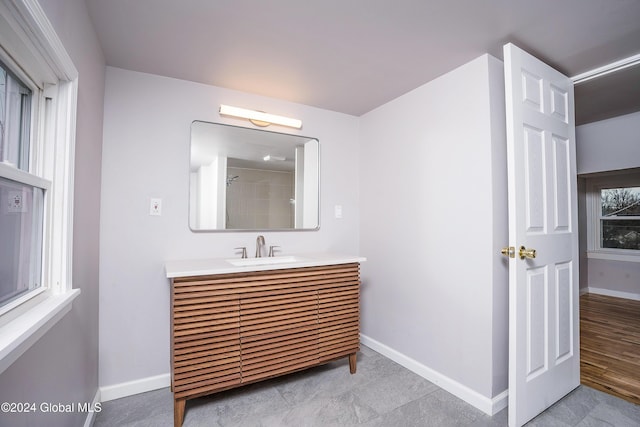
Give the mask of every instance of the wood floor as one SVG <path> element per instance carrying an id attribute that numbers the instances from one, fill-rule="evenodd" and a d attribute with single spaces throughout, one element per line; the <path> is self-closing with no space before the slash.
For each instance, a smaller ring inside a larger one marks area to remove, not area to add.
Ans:
<path id="1" fill-rule="evenodd" d="M 586 294 L 580 297 L 580 319 L 581 383 L 591 387 L 614 395 L 640 405 L 640 301 L 617 298 L 593 294 Z"/>

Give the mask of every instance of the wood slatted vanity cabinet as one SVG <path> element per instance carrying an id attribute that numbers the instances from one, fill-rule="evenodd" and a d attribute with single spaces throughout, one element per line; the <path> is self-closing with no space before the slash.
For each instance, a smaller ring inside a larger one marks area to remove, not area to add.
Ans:
<path id="1" fill-rule="evenodd" d="M 174 426 L 181 426 L 184 417 L 186 400 L 270 378 L 321 364 L 348 356 L 351 374 L 356 372 L 356 354 L 359 349 L 359 305 L 360 287 L 359 264 L 365 258 L 322 255 L 304 257 L 302 262 L 261 266 L 258 272 L 255 267 L 231 267 L 223 260 L 181 261 L 166 263 L 167 275 L 171 280 L 171 385 L 174 396 Z"/>

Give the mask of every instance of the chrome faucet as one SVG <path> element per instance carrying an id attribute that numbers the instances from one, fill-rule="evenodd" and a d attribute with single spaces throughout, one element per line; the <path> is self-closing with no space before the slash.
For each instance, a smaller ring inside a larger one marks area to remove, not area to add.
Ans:
<path id="1" fill-rule="evenodd" d="M 265 241 L 264 236 L 260 235 L 257 237 L 256 244 L 256 253 L 255 257 L 262 257 L 262 251 L 265 246 Z"/>

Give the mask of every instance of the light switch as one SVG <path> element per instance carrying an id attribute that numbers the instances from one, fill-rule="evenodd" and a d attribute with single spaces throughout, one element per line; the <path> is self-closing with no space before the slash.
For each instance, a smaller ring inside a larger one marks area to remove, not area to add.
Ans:
<path id="1" fill-rule="evenodd" d="M 341 219 L 343 216 L 342 205 L 335 205 L 334 208 L 334 215 L 336 219 Z"/>
<path id="2" fill-rule="evenodd" d="M 159 198 L 151 198 L 150 201 L 150 208 L 149 215 L 157 216 L 161 216 L 162 206 L 162 200 Z"/>

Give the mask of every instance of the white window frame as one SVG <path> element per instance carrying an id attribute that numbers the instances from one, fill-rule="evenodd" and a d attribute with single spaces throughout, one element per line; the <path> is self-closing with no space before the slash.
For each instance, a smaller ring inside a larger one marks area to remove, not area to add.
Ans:
<path id="1" fill-rule="evenodd" d="M 72 302 L 81 291 L 72 287 L 73 189 L 78 73 L 72 61 L 37 0 L 0 0 L 0 58 L 26 84 L 33 90 L 30 163 L 28 173 L 3 165 L 0 169 L 1 176 L 23 182 L 27 178 L 40 187 L 46 186 L 43 234 L 43 286 L 0 308 L 0 374 L 71 309 Z"/>
<path id="2" fill-rule="evenodd" d="M 601 190 L 609 188 L 640 187 L 640 172 L 623 173 L 611 174 L 604 176 L 593 178 L 587 178 L 586 185 L 587 191 L 586 195 L 587 215 L 587 245 L 588 249 L 587 254 L 588 258 L 619 261 L 640 262 L 640 250 L 611 248 L 602 248 L 600 239 L 601 231 Z"/>

